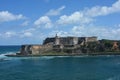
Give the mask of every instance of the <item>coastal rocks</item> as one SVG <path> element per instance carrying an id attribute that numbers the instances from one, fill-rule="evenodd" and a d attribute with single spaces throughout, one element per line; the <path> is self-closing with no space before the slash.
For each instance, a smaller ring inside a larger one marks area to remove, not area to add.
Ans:
<path id="1" fill-rule="evenodd" d="M 46 45 L 22 45 L 21 48 L 20 53 L 17 54 L 19 55 L 37 55 L 50 51 L 52 48 L 52 46 L 48 44 Z"/>

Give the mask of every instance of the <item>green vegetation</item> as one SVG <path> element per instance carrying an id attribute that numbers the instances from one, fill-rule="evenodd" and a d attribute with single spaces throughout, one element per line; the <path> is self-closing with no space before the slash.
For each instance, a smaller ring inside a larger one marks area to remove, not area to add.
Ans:
<path id="1" fill-rule="evenodd" d="M 56 51 L 54 50 L 47 53 L 43 53 L 46 55 L 66 55 L 71 53 L 74 54 L 91 54 L 89 55 L 94 54 L 99 54 L 97 55 L 102 54 L 102 55 L 107 54 L 111 54 L 109 55 L 114 54 L 120 54 L 120 41 L 107 40 L 103 39 L 105 40 L 101 40 L 96 42 L 90 42 L 86 43 L 83 45 L 81 45 L 81 46 L 74 49 L 70 48 L 72 49 L 63 49 L 62 51 L 60 50 Z M 117 42 L 118 47 L 116 48 L 118 49 L 114 49 L 114 42 Z"/>

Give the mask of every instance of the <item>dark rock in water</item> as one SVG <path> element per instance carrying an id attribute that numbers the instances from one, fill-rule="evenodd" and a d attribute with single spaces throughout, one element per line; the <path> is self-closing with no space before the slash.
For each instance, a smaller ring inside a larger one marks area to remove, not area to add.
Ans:
<path id="1" fill-rule="evenodd" d="M 8 54 L 4 56 L 9 56 L 7 57 L 12 56 L 17 56 L 19 54 L 15 53 L 17 54 Z"/>

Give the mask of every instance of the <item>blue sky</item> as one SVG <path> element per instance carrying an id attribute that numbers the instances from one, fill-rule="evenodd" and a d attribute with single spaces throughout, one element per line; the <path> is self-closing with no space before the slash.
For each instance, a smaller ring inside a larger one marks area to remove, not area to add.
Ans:
<path id="1" fill-rule="evenodd" d="M 59 36 L 98 36 L 98 39 L 115 39 L 120 40 L 120 0 L 10 0 L 0 0 L 0 45 L 12 45 L 31 44 L 42 44 L 43 40 L 47 37 L 50 37 L 55 36 L 56 32 Z"/>

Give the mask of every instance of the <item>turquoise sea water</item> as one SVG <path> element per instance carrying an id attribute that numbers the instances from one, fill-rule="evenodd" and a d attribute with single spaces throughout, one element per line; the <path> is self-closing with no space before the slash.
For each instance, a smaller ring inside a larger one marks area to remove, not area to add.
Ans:
<path id="1" fill-rule="evenodd" d="M 57 57 L 53 56 L 47 57 L 49 56 L 37 57 L 5 57 L 4 54 L 14 53 L 18 51 L 20 47 L 18 46 L 1 46 L 0 49 L 0 80 L 120 80 L 120 56 L 76 56 L 72 57 L 68 56 L 64 57 L 65 56 L 59 56 Z"/>

